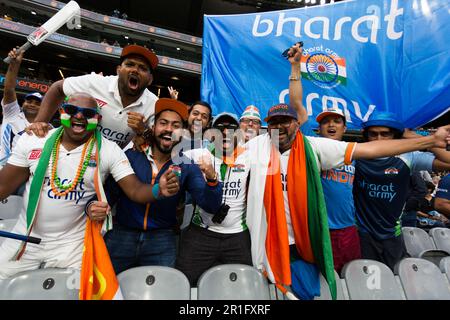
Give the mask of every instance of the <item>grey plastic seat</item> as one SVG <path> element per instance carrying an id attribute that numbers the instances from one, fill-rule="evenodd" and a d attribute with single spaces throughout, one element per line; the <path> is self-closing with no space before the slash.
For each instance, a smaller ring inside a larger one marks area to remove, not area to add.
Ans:
<path id="1" fill-rule="evenodd" d="M 437 249 L 445 251 L 450 254 L 450 229 L 446 228 L 433 228 L 430 230 L 430 234 L 434 242 Z"/>
<path id="2" fill-rule="evenodd" d="M 440 268 L 441 272 L 445 274 L 450 282 L 450 257 L 444 257 L 440 262 Z"/>
<path id="3" fill-rule="evenodd" d="M 1 287 L 0 298 L 4 300 L 79 300 L 79 271 L 71 269 L 45 268 L 24 272 L 4 281 Z"/>
<path id="4" fill-rule="evenodd" d="M 18 220 L 19 219 L 7 219 L 3 220 L 0 220 L 0 230 L 5 231 L 11 231 L 14 227 Z"/>
<path id="5" fill-rule="evenodd" d="M 20 213 L 23 206 L 23 197 L 14 195 L 12 195 L 2 201 L 0 201 L 0 219 L 17 219 Z"/>
<path id="6" fill-rule="evenodd" d="M 405 258 L 396 265 L 396 270 L 398 274 L 406 296 L 407 300 L 450 300 L 450 291 L 447 280 L 436 265 L 429 261 L 416 258 Z"/>
<path id="7" fill-rule="evenodd" d="M 126 300 L 189 300 L 191 295 L 191 290 L 189 282 L 186 276 L 178 270 L 173 268 L 161 266 L 144 266 L 140 267 L 132 268 L 122 272 L 117 276 L 123 296 Z"/>
<path id="8" fill-rule="evenodd" d="M 320 291 L 321 295 L 319 297 L 315 297 L 314 301 L 315 300 L 332 300 L 332 299 L 328 284 L 326 281 L 325 277 L 321 274 L 320 275 Z M 337 295 L 336 300 L 345 300 L 344 289 L 343 290 L 342 280 L 339 276 L 337 272 L 335 270 L 336 287 L 337 291 Z"/>
<path id="9" fill-rule="evenodd" d="M 342 274 L 345 280 L 350 300 L 402 300 L 402 294 L 395 280 L 394 275 L 390 268 L 380 262 L 372 260 L 361 259 L 349 262 L 343 267 Z"/>
<path id="10" fill-rule="evenodd" d="M 411 227 L 402 227 L 402 233 L 407 252 L 412 257 L 419 257 L 423 252 L 436 249 L 432 240 L 427 233 L 427 232 L 419 228 Z"/>
<path id="11" fill-rule="evenodd" d="M 266 278 L 255 268 L 251 266 L 239 264 L 226 264 L 213 267 L 204 272 L 200 277 L 198 281 L 198 300 L 270 300 L 270 293 L 269 284 Z"/>

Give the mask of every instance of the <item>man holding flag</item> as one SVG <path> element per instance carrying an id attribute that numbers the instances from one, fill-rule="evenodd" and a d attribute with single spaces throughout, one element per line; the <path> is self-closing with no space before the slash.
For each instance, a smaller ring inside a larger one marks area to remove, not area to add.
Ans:
<path id="1" fill-rule="evenodd" d="M 40 244 L 28 244 L 9 239 L 3 242 L 0 249 L 0 279 L 4 279 L 24 271 L 37 269 L 43 264 L 48 267 L 81 269 L 81 280 L 80 299 L 113 299 L 118 291 L 118 285 L 100 232 L 102 227 L 100 221 L 104 220 L 110 207 L 104 202 L 103 211 L 97 211 L 88 220 L 83 211 L 87 202 L 95 193 L 101 200 L 105 199 L 101 185 L 110 173 L 131 200 L 142 203 L 154 202 L 156 198 L 170 196 L 179 191 L 178 179 L 173 172 L 167 171 L 155 185 L 142 184 L 135 175 L 123 151 L 114 143 L 104 138 L 96 128 L 100 118 L 96 100 L 89 95 L 82 93 L 76 93 L 69 97 L 60 109 L 62 127 L 49 131 L 47 136 L 43 138 L 30 135 L 23 135 L 18 142 L 7 164 L 0 172 L 0 199 L 5 199 L 21 184 L 27 182 L 24 197 L 24 207 L 17 223 L 11 232 L 30 235 L 42 239 Z"/>
<path id="2" fill-rule="evenodd" d="M 450 139 L 450 126 L 442 127 L 432 136 L 404 140 L 376 141 L 358 144 L 332 140 L 327 138 L 305 137 L 299 131 L 299 116 L 306 112 L 303 106 L 300 68 L 301 48 L 297 43 L 288 51 L 288 58 L 292 66 L 289 89 L 291 106 L 286 104 L 278 104 L 270 108 L 265 120 L 268 124 L 269 133 L 256 137 L 248 142 L 248 149 L 253 156 L 247 206 L 247 224 L 251 235 L 253 264 L 267 274 L 268 278 L 283 292 L 289 297 L 293 296 L 288 290 L 289 285 L 297 296 L 303 299 L 310 299 L 320 294 L 319 271 L 323 274 L 329 285 L 333 299 L 336 299 L 336 287 L 326 208 L 320 178 L 320 170 L 326 170 L 348 164 L 357 159 L 368 159 L 399 154 L 406 152 L 434 147 L 444 147 Z"/>

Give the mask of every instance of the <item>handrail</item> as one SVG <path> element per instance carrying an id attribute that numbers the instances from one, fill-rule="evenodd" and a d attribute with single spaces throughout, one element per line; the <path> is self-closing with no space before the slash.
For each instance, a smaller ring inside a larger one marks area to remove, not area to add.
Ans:
<path id="1" fill-rule="evenodd" d="M 86 40 L 84 40 L 56 33 L 47 38 L 46 42 L 70 48 L 71 49 L 90 53 L 119 58 L 123 48 L 103 44 Z M 159 66 L 167 68 L 174 69 L 196 74 L 201 74 L 201 64 L 181 60 L 164 56 L 157 55 L 159 62 Z M 0 18 L 0 30 L 3 31 L 14 34 L 18 34 L 25 37 L 35 30 L 35 27 L 30 26 L 16 22 Z"/>
<path id="2" fill-rule="evenodd" d="M 107 24 L 118 27 L 125 28 L 152 35 L 197 46 L 202 46 L 202 38 L 153 26 L 109 16 L 84 9 L 81 9 L 81 17 L 102 24 Z M 53 0 L 25 0 L 25 2 L 33 3 L 43 5 L 55 9 L 60 9 L 66 4 L 62 2 Z"/>

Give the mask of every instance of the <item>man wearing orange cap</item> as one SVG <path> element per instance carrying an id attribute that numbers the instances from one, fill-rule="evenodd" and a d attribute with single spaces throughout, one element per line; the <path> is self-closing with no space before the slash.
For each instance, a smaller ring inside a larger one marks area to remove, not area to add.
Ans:
<path id="1" fill-rule="evenodd" d="M 158 59 L 156 55 L 146 48 L 136 45 L 129 45 L 122 50 L 120 63 L 117 67 L 117 76 L 104 76 L 94 73 L 77 77 L 71 77 L 55 82 L 49 89 L 41 105 L 40 111 L 36 117 L 35 122 L 27 127 L 39 136 L 44 136 L 49 128 L 48 122 L 66 97 L 76 92 L 84 92 L 93 96 L 97 101 L 102 119 L 102 123 L 99 128 L 103 136 L 116 143 L 123 148 L 132 140 L 133 136 L 143 134 L 147 126 L 147 120 L 154 114 L 155 104 L 157 97 L 146 88 L 153 82 L 153 73 L 158 64 Z"/>
<path id="2" fill-rule="evenodd" d="M 156 202 L 143 205 L 131 200 L 115 183 L 107 185 L 108 198 L 112 204 L 117 203 L 114 229 L 105 234 L 105 240 L 116 274 L 136 266 L 156 265 L 174 267 L 176 254 L 176 234 L 175 230 L 177 225 L 176 215 L 177 207 L 186 192 L 190 193 L 194 201 L 210 212 L 214 213 L 218 211 L 222 201 L 222 185 L 218 180 L 212 164 L 202 163 L 200 168 L 185 157 L 177 158 L 172 156 L 177 134 L 182 128 L 188 117 L 188 110 L 186 105 L 174 99 L 162 98 L 155 103 L 155 123 L 150 129 L 151 134 L 145 137 L 149 145 L 144 146 L 142 152 L 130 149 L 125 152 L 136 175 L 143 182 L 158 186 L 159 180 L 168 171 L 179 172 L 179 192 L 172 196 L 166 198 L 162 197 L 157 187 L 152 188 Z M 89 205 L 86 211 L 90 214 L 100 209 L 96 201 Z"/>

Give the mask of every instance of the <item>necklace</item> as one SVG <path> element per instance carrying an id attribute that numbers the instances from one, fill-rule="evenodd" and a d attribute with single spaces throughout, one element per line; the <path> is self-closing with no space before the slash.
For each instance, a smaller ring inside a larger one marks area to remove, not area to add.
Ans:
<path id="1" fill-rule="evenodd" d="M 78 183 L 83 177 L 90 160 L 93 147 L 95 143 L 94 135 L 85 143 L 75 177 L 72 182 L 66 185 L 62 184 L 60 179 L 57 175 L 57 166 L 59 151 L 63 129 L 58 136 L 53 147 L 52 154 L 52 171 L 50 179 L 51 187 L 52 190 L 56 196 L 65 196 L 75 188 Z M 57 188 L 65 190 L 60 192 Z"/>

